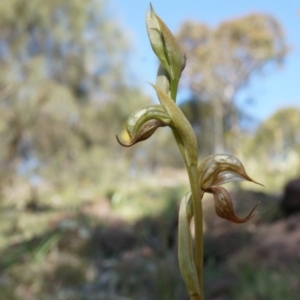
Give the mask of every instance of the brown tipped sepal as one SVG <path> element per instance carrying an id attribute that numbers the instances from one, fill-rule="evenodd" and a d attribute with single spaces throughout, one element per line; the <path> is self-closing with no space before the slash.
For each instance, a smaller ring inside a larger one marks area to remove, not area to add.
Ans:
<path id="1" fill-rule="evenodd" d="M 205 159 L 198 167 L 198 171 L 200 183 L 200 187 L 204 190 L 209 188 L 213 186 L 220 185 L 230 182 L 242 180 L 246 180 L 259 184 L 249 177 L 244 168 L 241 162 L 236 157 L 232 155 L 222 154 L 215 154 L 217 155 L 212 155 Z"/>
<path id="2" fill-rule="evenodd" d="M 230 195 L 225 188 L 221 187 L 220 185 L 230 182 L 240 180 L 247 180 L 259 184 L 249 177 L 240 161 L 235 156 L 224 154 L 218 154 L 216 155 L 212 155 L 207 158 L 198 166 L 199 182 L 200 189 L 201 189 L 205 192 L 213 193 L 214 197 L 216 212 L 220 217 L 235 223 L 243 223 L 249 220 L 255 215 L 254 211 L 258 204 L 256 205 L 246 217 L 240 218 L 235 215 L 233 202 Z"/>
<path id="3" fill-rule="evenodd" d="M 254 206 L 254 207 L 247 216 L 243 218 L 239 218 L 239 217 L 235 215 L 234 209 L 234 205 L 230 195 L 225 188 L 218 186 L 216 186 L 209 189 L 209 192 L 213 194 L 214 195 L 215 207 L 217 215 L 222 218 L 226 219 L 234 223 L 244 223 L 251 219 L 255 214 L 255 210 L 259 203 Z"/>

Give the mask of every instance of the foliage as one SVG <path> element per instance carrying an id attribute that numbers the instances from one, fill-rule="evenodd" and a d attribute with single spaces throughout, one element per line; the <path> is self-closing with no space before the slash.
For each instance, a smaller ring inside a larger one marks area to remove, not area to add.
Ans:
<path id="1" fill-rule="evenodd" d="M 116 156 L 113 135 L 121 128 L 130 108 L 134 105 L 136 95 L 146 103 L 148 99 L 135 86 L 129 87 L 126 78 L 125 58 L 128 57 L 128 43 L 124 38 L 124 33 L 112 18 L 105 1 L 90 0 L 66 2 L 62 0 L 48 1 L 37 0 L 31 1 L 16 0 L 0 2 L 0 18 L 0 133 L 1 152 L 0 159 L 2 184 L 8 180 L 12 183 L 20 176 L 30 181 L 30 185 L 53 184 L 57 189 L 76 182 L 98 182 L 103 179 L 97 170 L 106 167 L 103 157 L 107 155 Z M 120 96 L 126 104 L 121 105 L 119 100 Z M 115 121 L 111 122 L 114 114 Z"/>
<path id="2" fill-rule="evenodd" d="M 254 136 L 253 141 L 253 147 L 255 146 L 255 151 L 262 153 L 264 153 L 266 159 L 272 160 L 273 159 L 279 158 L 279 156 L 287 156 L 290 152 L 294 151 L 299 153 L 300 149 L 300 135 L 299 131 L 300 125 L 300 109 L 295 107 L 289 107 L 277 111 L 268 119 L 261 124 L 258 128 Z M 273 147 L 269 148 L 271 144 Z M 250 149 L 253 151 L 254 149 Z"/>
<path id="3" fill-rule="evenodd" d="M 271 16 L 262 14 L 250 14 L 246 16 L 224 22 L 214 29 L 204 24 L 193 21 L 187 21 L 183 23 L 177 35 L 179 43 L 186 54 L 189 62 L 186 69 L 186 75 L 183 80 L 191 93 L 191 98 L 184 105 L 187 116 L 197 131 L 199 141 L 205 138 L 210 144 L 210 152 L 235 151 L 236 138 L 240 130 L 239 125 L 241 114 L 235 103 L 238 93 L 247 85 L 254 74 L 261 73 L 268 66 L 281 63 L 287 52 L 287 47 L 282 28 L 276 19 Z M 235 136 L 235 140 L 223 140 L 224 132 L 233 131 Z M 214 128 L 213 132 L 207 128 Z"/>
<path id="4" fill-rule="evenodd" d="M 37 299 L 87 300 L 94 299 L 161 299 L 188 299 L 183 280 L 181 279 L 176 254 L 176 244 L 168 244 L 169 236 L 176 241 L 177 232 L 176 227 L 178 207 L 178 200 L 187 186 L 178 189 L 161 187 L 161 179 L 153 178 L 153 186 L 149 187 L 148 183 L 139 181 L 137 187 L 132 180 L 118 190 L 122 197 L 120 203 L 112 205 L 113 218 L 106 222 L 85 211 L 86 201 L 81 202 L 77 209 L 66 211 L 57 209 L 34 213 L 30 211 L 5 210 L 0 210 L 0 224 L 1 230 L 0 246 L 0 299 Z M 282 296 L 289 300 L 296 299 L 299 292 L 298 280 L 300 272 L 299 265 L 283 265 L 283 261 L 275 260 L 275 265 L 270 266 L 270 257 L 266 258 L 263 265 L 252 264 L 249 259 L 235 263 L 237 256 L 236 252 L 226 253 L 227 250 L 236 245 L 247 253 L 256 245 L 244 237 L 248 234 L 257 234 L 250 229 L 257 224 L 255 220 L 237 229 L 234 224 L 222 222 L 209 207 L 205 207 L 206 238 L 212 239 L 206 251 L 204 269 L 205 295 L 207 299 L 222 298 L 227 300 L 238 299 L 270 299 Z M 245 191 L 238 195 L 250 206 L 259 200 L 267 213 L 276 207 L 275 197 L 270 194 L 268 202 Z M 124 216 L 129 207 L 137 220 L 128 219 L 129 223 L 119 217 Z M 216 234 L 221 231 L 232 232 L 221 240 Z M 17 231 L 12 231 L 14 224 L 13 219 L 16 215 L 18 220 Z M 119 243 L 108 242 L 119 233 Z M 267 226 L 266 220 L 260 213 L 260 222 Z M 115 247 L 113 252 L 106 250 L 111 244 Z M 215 251 L 223 257 L 222 261 Z M 122 248 L 127 243 L 129 248 Z M 205 201 L 207 206 L 211 201 Z"/>
<path id="5" fill-rule="evenodd" d="M 287 107 L 277 111 L 260 125 L 258 127 L 252 135 L 245 135 L 242 143 L 241 152 L 247 161 L 252 173 L 257 173 L 256 178 L 263 179 L 267 189 L 274 192 L 280 192 L 281 187 L 289 180 L 300 175 L 300 159 L 299 155 L 300 151 L 300 138 L 299 134 L 300 122 L 300 110 L 296 107 Z M 264 169 L 257 172 L 258 168 L 262 161 L 264 162 Z"/>
<path id="6" fill-rule="evenodd" d="M 270 299 L 279 300 L 283 299 L 292 300 L 297 298 L 299 292 L 297 288 L 300 271 L 299 266 L 284 266 L 279 263 L 275 268 L 264 266 L 256 267 L 249 265 L 250 266 L 245 266 L 240 270 L 236 270 L 236 274 L 238 279 L 236 292 L 235 290 L 233 294 L 234 299 L 256 300 L 263 299 Z"/>

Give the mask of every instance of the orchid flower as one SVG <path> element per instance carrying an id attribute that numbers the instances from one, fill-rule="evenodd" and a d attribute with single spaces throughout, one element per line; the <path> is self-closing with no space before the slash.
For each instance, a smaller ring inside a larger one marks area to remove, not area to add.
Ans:
<path id="1" fill-rule="evenodd" d="M 255 215 L 254 211 L 258 204 L 254 206 L 254 207 L 246 217 L 242 218 L 237 217 L 234 212 L 234 203 L 230 195 L 226 189 L 220 185 L 230 182 L 242 180 L 250 181 L 259 184 L 248 176 L 241 162 L 235 157 L 231 155 L 221 154 L 212 155 L 207 158 L 198 166 L 199 180 L 200 188 L 204 191 L 214 195 L 216 213 L 221 217 L 235 223 L 243 223 L 249 220 Z"/>

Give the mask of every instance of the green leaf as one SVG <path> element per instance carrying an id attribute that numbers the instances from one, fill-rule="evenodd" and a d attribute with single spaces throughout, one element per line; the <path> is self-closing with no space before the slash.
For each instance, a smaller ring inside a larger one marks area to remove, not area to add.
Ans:
<path id="1" fill-rule="evenodd" d="M 184 145 L 186 161 L 189 165 L 193 164 L 197 165 L 198 158 L 197 147 L 197 142 L 195 134 L 190 124 L 181 110 L 167 94 L 160 88 L 150 83 L 156 91 L 159 99 L 162 105 L 165 109 L 170 117 L 172 121 L 172 128 L 176 130 L 181 138 Z"/>
<path id="2" fill-rule="evenodd" d="M 179 265 L 181 272 L 189 293 L 190 297 L 200 297 L 200 289 L 196 269 L 194 263 L 194 258 L 192 238 L 190 228 L 190 224 L 193 214 L 193 210 L 192 197 L 187 194 L 183 197 L 181 203 L 179 213 L 178 243 L 178 251 Z"/>

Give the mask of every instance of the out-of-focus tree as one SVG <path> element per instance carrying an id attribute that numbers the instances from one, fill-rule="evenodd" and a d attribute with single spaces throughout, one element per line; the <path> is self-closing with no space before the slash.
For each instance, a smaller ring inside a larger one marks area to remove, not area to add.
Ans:
<path id="1" fill-rule="evenodd" d="M 296 107 L 289 107 L 278 110 L 258 127 L 255 132 L 250 135 L 242 135 L 243 142 L 241 148 L 241 154 L 247 162 L 246 163 L 252 174 L 256 174 L 260 181 L 272 192 L 282 192 L 281 189 L 285 183 L 295 177 L 299 176 L 300 170 L 300 130 L 300 109 Z"/>
<path id="2" fill-rule="evenodd" d="M 300 108 L 290 107 L 289 108 L 285 108 L 278 111 L 268 119 L 260 125 L 256 132 L 252 141 L 252 147 L 249 148 L 249 151 L 257 153 L 264 156 L 264 159 L 277 163 L 275 162 L 283 161 L 289 154 L 293 152 L 299 155 L 300 151 Z"/>
<path id="3" fill-rule="evenodd" d="M 30 1 L 20 0 L 0 1 L 0 142 L 1 148 L 0 163 L 1 183 L 11 175 L 25 173 L 27 177 L 35 174 L 42 178 L 58 182 L 76 177 L 82 178 L 100 175 L 99 169 L 106 153 L 114 154 L 114 148 L 107 149 L 115 140 L 114 136 L 119 130 L 134 105 L 135 98 L 145 98 L 138 89 L 128 87 L 126 80 L 126 71 L 124 62 L 128 54 L 128 46 L 121 28 L 112 17 L 104 0 L 76 0 L 72 1 L 56 0 L 52 1 L 34 0 Z"/>
<path id="4" fill-rule="evenodd" d="M 226 146 L 228 150 L 235 145 L 233 140 L 227 141 L 227 145 L 223 138 L 226 131 L 233 131 L 235 136 L 239 131 L 240 113 L 235 103 L 238 93 L 247 85 L 254 74 L 261 73 L 268 66 L 280 64 L 288 51 L 282 27 L 276 19 L 271 16 L 263 14 L 252 14 L 224 22 L 214 29 L 210 28 L 204 24 L 191 21 L 183 23 L 177 35 L 183 51 L 188 57 L 187 66 L 183 74 L 186 84 L 192 95 L 190 100 L 184 106 L 189 118 L 198 129 L 199 135 L 213 146 L 209 151 L 222 152 Z"/>
<path id="5" fill-rule="evenodd" d="M 13 0 L 11 1 L 1 1 L 0 18 L 0 45 L 1 71 L 0 75 L 1 85 L 29 82 L 37 78 L 50 78 L 61 84 L 68 86 L 76 96 L 92 98 L 100 93 L 102 97 L 96 97 L 105 101 L 104 92 L 109 92 L 109 97 L 111 89 L 121 84 L 122 80 L 116 80 L 122 73 L 121 62 L 124 57 L 120 54 L 126 45 L 122 33 L 111 19 L 106 9 L 104 1 L 86 0 L 65 1 L 61 0 L 48 1 L 38 0 L 27 1 L 23 0 Z"/>

